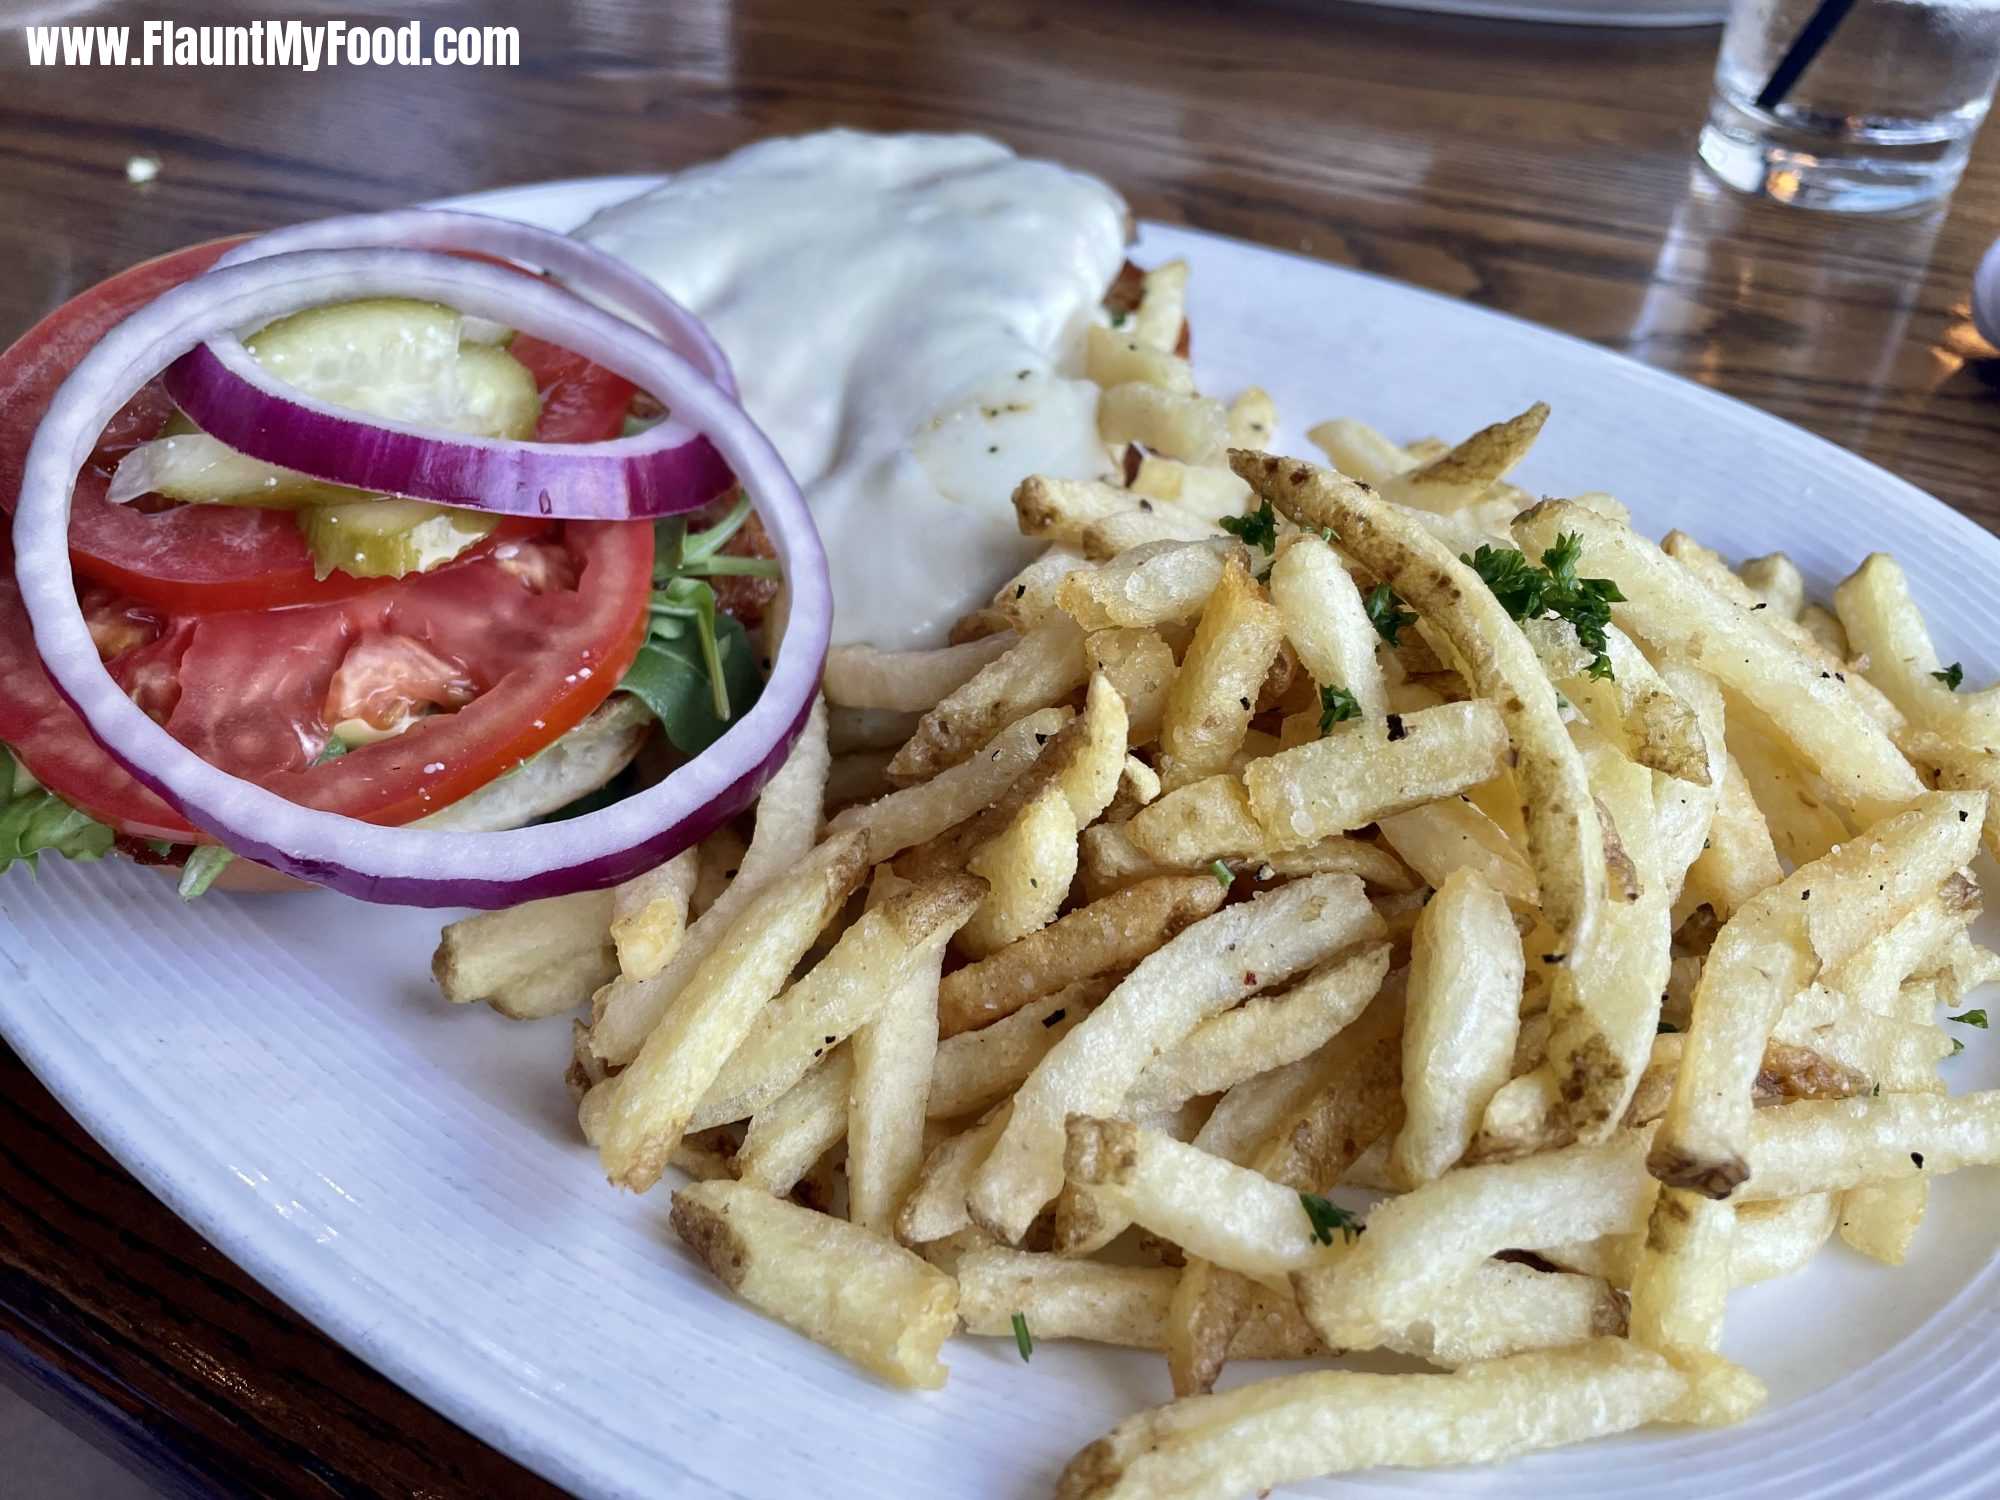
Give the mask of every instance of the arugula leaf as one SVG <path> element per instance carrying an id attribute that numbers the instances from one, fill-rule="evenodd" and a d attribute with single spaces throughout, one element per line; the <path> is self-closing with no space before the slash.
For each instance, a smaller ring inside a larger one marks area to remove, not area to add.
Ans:
<path id="1" fill-rule="evenodd" d="M 220 874 L 235 858 L 232 852 L 220 845 L 204 845 L 193 848 L 183 864 L 177 892 L 184 901 L 191 902 L 206 892 Z"/>
<path id="2" fill-rule="evenodd" d="M 1962 683 L 1964 675 L 1961 662 L 1955 662 L 1941 671 L 1934 671 L 1930 675 L 1945 686 L 1948 691 L 1956 691 Z"/>
<path id="3" fill-rule="evenodd" d="M 114 829 L 99 823 L 41 786 L 5 745 L 0 745 L 0 872 L 19 860 L 35 870 L 40 852 L 53 852 L 74 861 L 94 861 L 109 852 L 115 839 Z"/>
<path id="4" fill-rule="evenodd" d="M 1274 552 L 1278 541 L 1276 516 L 1269 500 L 1265 498 L 1257 511 L 1243 516 L 1222 518 L 1217 522 L 1223 530 L 1237 537 L 1248 545 L 1269 552 Z"/>
<path id="5" fill-rule="evenodd" d="M 1614 673 L 1606 648 L 1611 605 L 1625 600 L 1613 579 L 1579 577 L 1578 570 L 1582 552 L 1581 536 L 1562 532 L 1553 546 L 1544 551 L 1539 568 L 1516 549 L 1481 544 L 1473 554 L 1461 556 L 1461 561 L 1471 566 L 1514 620 L 1526 620 L 1552 614 L 1571 623 L 1580 645 L 1594 655 L 1584 675 L 1597 680 L 1612 680 Z"/>
<path id="6" fill-rule="evenodd" d="M 1361 1233 L 1364 1227 L 1359 1217 L 1317 1194 L 1301 1192 L 1299 1198 L 1309 1221 L 1311 1238 L 1323 1246 L 1332 1244 L 1334 1230 L 1338 1230 L 1346 1241 L 1351 1242 Z"/>
<path id="7" fill-rule="evenodd" d="M 740 623 L 719 610 L 713 588 L 702 579 L 718 576 L 776 576 L 780 569 L 774 560 L 726 555 L 721 549 L 752 514 L 749 498 L 741 495 L 728 514 L 707 530 L 690 532 L 679 518 L 656 523 L 656 558 L 648 637 L 618 687 L 636 696 L 659 720 L 676 749 L 689 756 L 708 748 L 757 697 L 763 684 L 749 639 Z"/>
<path id="8" fill-rule="evenodd" d="M 1380 637 L 1391 647 L 1398 646 L 1400 630 L 1416 622 L 1416 614 L 1403 608 L 1403 602 L 1387 583 L 1379 583 L 1370 590 L 1364 602 L 1367 615 Z"/>
<path id="9" fill-rule="evenodd" d="M 1329 733 L 1334 724 L 1359 718 L 1361 713 L 1357 698 L 1348 689 L 1334 686 L 1324 686 L 1319 689 L 1321 712 L 1318 727 L 1321 737 Z"/>

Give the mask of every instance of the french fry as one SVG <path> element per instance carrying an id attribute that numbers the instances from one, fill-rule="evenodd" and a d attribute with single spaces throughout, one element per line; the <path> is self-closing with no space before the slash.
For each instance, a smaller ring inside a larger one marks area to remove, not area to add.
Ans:
<path id="1" fill-rule="evenodd" d="M 1191 396 L 1196 392 L 1190 363 L 1172 353 L 1170 347 L 1163 349 L 1143 343 L 1134 336 L 1095 324 L 1086 330 L 1085 377 L 1101 386 L 1115 386 L 1130 381 L 1144 382 L 1174 394 Z"/>
<path id="2" fill-rule="evenodd" d="M 973 957 L 986 956 L 1053 922 L 1076 874 L 1078 821 L 1060 785 L 1051 785 L 1025 807 L 1007 829 L 979 849 L 968 861 L 967 870 L 987 881 L 990 891 L 960 933 L 960 948 Z"/>
<path id="3" fill-rule="evenodd" d="M 1475 693 L 1492 700 L 1513 755 L 1512 768 L 1526 814 L 1529 859 L 1536 872 L 1543 910 L 1564 954 L 1576 954 L 1591 935 L 1604 899 L 1603 841 L 1582 766 L 1530 646 L 1478 575 L 1417 522 L 1341 476 L 1302 462 L 1239 450 L 1230 456 L 1233 468 L 1302 527 L 1333 526 L 1343 548 L 1393 588 L 1448 642 Z M 1381 813 L 1400 811 L 1415 801 L 1376 809 Z"/>
<path id="4" fill-rule="evenodd" d="M 942 1388 L 947 1374 L 937 1355 L 957 1324 L 957 1295 L 954 1281 L 908 1251 L 868 1231 L 775 1198 L 743 1183 L 708 1181 L 675 1192 L 671 1220 L 676 1232 L 716 1277 L 754 1307 L 895 1385 L 931 1389 Z"/>
<path id="5" fill-rule="evenodd" d="M 1261 1381 L 1223 1394 L 1192 1397 L 1131 1417 L 1073 1458 L 1057 1485 L 1057 1500 L 1228 1500 L 1303 1478 L 1380 1467 L 1420 1467 L 1491 1462 L 1523 1452 L 1639 1427 L 1664 1415 L 1682 1399 L 1686 1381 L 1666 1361 L 1623 1340 L 1606 1338 L 1566 1349 L 1525 1353 L 1444 1374 L 1386 1375 L 1325 1371 Z"/>
<path id="6" fill-rule="evenodd" d="M 1686 889 L 1696 901 L 1708 903 L 1718 918 L 1726 921 L 1749 900 L 1784 877 L 1769 827 L 1756 802 L 1739 764 L 1731 757 L 1725 763 L 1704 851 L 1688 869 Z"/>
<path id="7" fill-rule="evenodd" d="M 1865 660 L 1864 675 L 1893 702 L 1914 726 L 1984 747 L 2000 739 L 2000 696 L 1991 691 L 1959 693 L 1944 683 L 1943 665 L 1900 565 L 1886 553 L 1873 553 L 1835 590 L 1834 605 L 1858 663 Z"/>
<path id="8" fill-rule="evenodd" d="M 1173 504 L 1140 497 L 1132 507 L 1090 523 L 1081 530 L 1080 545 L 1088 558 L 1107 562 L 1136 547 L 1147 544 L 1172 543 L 1201 543 L 1219 535 L 1215 523 Z"/>
<path id="9" fill-rule="evenodd" d="M 1218 462 L 1228 445 L 1227 417 L 1222 403 L 1211 398 L 1172 394 L 1148 383 L 1129 382 L 1104 389 L 1099 403 L 1098 430 L 1108 444 L 1135 443 L 1191 464 Z"/>
<path id="10" fill-rule="evenodd" d="M 968 1194 L 974 1178 L 1010 1122 L 1013 1107 L 1011 1101 L 996 1106 L 975 1124 L 943 1140 L 929 1151 L 919 1173 L 917 1185 L 898 1212 L 897 1237 L 904 1245 L 920 1245 L 937 1241 L 974 1227 L 968 1208 Z"/>
<path id="11" fill-rule="evenodd" d="M 1301 533 L 1281 545 L 1268 582 L 1272 601 L 1278 610 L 1285 638 L 1291 643 L 1312 679 L 1322 688 L 1343 689 L 1352 696 L 1362 718 L 1377 719 L 1387 715 L 1386 688 L 1376 649 L 1379 638 L 1367 615 L 1361 595 L 1330 546 L 1317 536 Z"/>
<path id="12" fill-rule="evenodd" d="M 731 823 L 725 823 L 705 837 L 698 846 L 698 870 L 696 884 L 690 898 L 689 911 L 690 921 L 697 920 L 708 911 L 736 879 L 748 849 L 748 843 Z M 796 823 L 804 823 L 801 815 Z"/>
<path id="13" fill-rule="evenodd" d="M 1787 1198 L 1936 1175 L 1965 1167 L 2000 1164 L 2000 1090 L 1952 1096 L 1890 1094 L 1833 1101 L 1804 1101 L 1758 1112 L 1745 1157 L 1749 1174 L 1740 1190 L 1746 1201 Z"/>
<path id="14" fill-rule="evenodd" d="M 1161 784 L 1157 774 L 1147 763 L 1132 755 L 1126 755 L 1121 768 L 1118 788 L 1111 803 L 1105 810 L 1105 822 L 1117 823 L 1126 821 L 1161 795 Z"/>
<path id="15" fill-rule="evenodd" d="M 911 737 L 921 720 L 921 715 L 892 710 L 850 708 L 835 706 L 828 710 L 828 735 L 830 752 L 837 757 L 860 752 L 898 749 Z"/>
<path id="16" fill-rule="evenodd" d="M 805 728 L 783 765 L 760 796 L 751 844 L 737 863 L 735 877 L 687 929 L 671 960 L 655 975 L 642 980 L 614 979 L 593 995 L 592 1047 L 599 1057 L 614 1065 L 628 1064 L 660 1022 L 670 1004 L 744 912 L 768 888 L 795 869 L 817 839 L 830 756 L 824 701 L 818 700 Z"/>
<path id="17" fill-rule="evenodd" d="M 1047 708 L 1024 716 L 995 735 L 979 753 L 918 785 L 905 788 L 871 803 L 848 809 L 828 821 L 828 834 L 859 830 L 867 837 L 870 863 L 880 863 L 909 848 L 927 842 L 996 801 L 1040 757 L 1046 745 L 1075 718 L 1073 709 Z"/>
<path id="18" fill-rule="evenodd" d="M 927 650 L 883 651 L 869 645 L 838 645 L 828 653 L 823 687 L 830 704 L 859 708 L 924 713 L 967 683 L 975 675 L 1017 645 L 1021 637 L 1012 631 L 1001 631 L 962 644 Z"/>
<path id="19" fill-rule="evenodd" d="M 1334 725 L 1323 739 L 1252 762 L 1242 775 L 1251 810 L 1272 848 L 1293 850 L 1441 797 L 1454 795 L 1506 769 L 1509 745 L 1501 714 L 1489 702 L 1477 700 L 1447 704 L 1379 722 L 1356 720 Z"/>
<path id="20" fill-rule="evenodd" d="M 890 779 L 906 783 L 924 781 L 968 759 L 1006 727 L 1032 712 L 1060 703 L 1087 682 L 1082 634 L 1066 620 L 1056 620 L 1028 632 L 1005 653 L 985 666 L 926 713 L 914 734 L 889 765 Z"/>
<path id="21" fill-rule="evenodd" d="M 766 1003 L 865 874 L 866 840 L 856 833 L 832 837 L 788 875 L 774 881 L 753 899 L 679 991 L 674 1003 L 623 1072 L 597 1087 L 610 1093 L 600 1130 L 600 1155 L 608 1177 L 633 1191 L 644 1191 L 654 1185 L 705 1094 Z"/>
<path id="22" fill-rule="evenodd" d="M 1797 623 L 1825 653 L 1837 659 L 1848 660 L 1853 654 L 1850 643 L 1838 618 L 1833 612 L 1818 604 L 1808 604 L 1800 612 Z"/>
<path id="23" fill-rule="evenodd" d="M 1106 996 L 1116 982 L 1110 975 L 1083 979 L 1029 1001 L 1019 1009 L 977 1029 L 944 1036 L 938 1045 L 926 1104 L 931 1119 L 954 1119 L 980 1111 L 1009 1096 L 1040 1060 Z"/>
<path id="24" fill-rule="evenodd" d="M 1504 832 L 1473 803 L 1456 798 L 1445 798 L 1378 819 L 1377 826 L 1384 843 L 1428 885 L 1439 890 L 1459 871 L 1469 871 L 1507 900 L 1525 908 L 1535 906 L 1538 894 L 1532 869 Z"/>
<path id="25" fill-rule="evenodd" d="M 1469 869 L 1453 871 L 1420 914 L 1414 931 L 1403 1036 L 1402 1085 L 1405 1117 L 1389 1154 L 1391 1179 L 1411 1188 L 1437 1177 L 1459 1160 L 1472 1140 L 1488 1101 L 1509 1078 L 1517 1037 L 1525 962 L 1513 918 L 1502 896 Z"/>
<path id="26" fill-rule="evenodd" d="M 1209 541 L 1163 541 L 1137 545 L 1111 560 L 1065 574 L 1055 594 L 1061 609 L 1086 631 L 1113 629 L 1147 629 L 1194 619 L 1214 591 L 1229 560 L 1247 561 L 1247 550 L 1235 539 L 1221 536 Z"/>
<path id="27" fill-rule="evenodd" d="M 1793 866 L 1814 861 L 1848 838 L 1850 830 L 1841 816 L 1834 811 L 1828 791 L 1818 776 L 1798 763 L 1761 714 L 1738 703 L 1729 713 L 1729 748 L 1762 815 L 1780 857 Z"/>
<path id="28" fill-rule="evenodd" d="M 1647 1234 L 1638 1247 L 1632 1274 L 1630 1305 L 1630 1336 L 1634 1343 L 1658 1351 L 1689 1376 L 1689 1392 L 1674 1414 L 1676 1419 L 1700 1425 L 1721 1425 L 1745 1417 L 1765 1399 L 1761 1383 L 1718 1357 L 1725 1302 L 1731 1285 L 1736 1204 L 1719 1202 L 1683 1188 L 1663 1184 L 1652 1209 Z"/>
<path id="29" fill-rule="evenodd" d="M 1129 969 L 1186 927 L 1218 909 L 1226 893 L 1212 877 L 1165 877 L 1141 882 L 1077 910 L 946 977 L 940 989 L 940 1032 L 947 1038 L 996 1022 L 1029 1001 L 1098 975 Z"/>
<path id="30" fill-rule="evenodd" d="M 1797 565 L 1782 551 L 1746 560 L 1735 570 L 1743 584 L 1778 618 L 1795 621 L 1804 607 L 1806 585 Z"/>
<path id="31" fill-rule="evenodd" d="M 846 1135 L 848 1102 L 854 1071 L 853 1052 L 845 1045 L 839 1045 L 780 1097 L 756 1112 L 736 1154 L 736 1172 L 741 1180 L 775 1196 L 786 1196 Z"/>
<path id="32" fill-rule="evenodd" d="M 663 969 L 678 948 L 685 931 L 699 871 L 699 848 L 691 847 L 648 872 L 614 889 L 613 913 L 608 932 L 616 948 L 620 972 L 636 979 L 649 979 Z"/>
<path id="33" fill-rule="evenodd" d="M 1614 617 L 1623 628 L 1663 650 L 1681 653 L 1766 714 L 1808 765 L 1823 777 L 1842 806 L 1866 823 L 1908 803 L 1923 787 L 1882 726 L 1866 713 L 1830 669 L 1820 668 L 1793 642 L 1760 623 L 1762 616 L 1734 608 L 1700 577 L 1634 533 L 1578 506 L 1546 501 L 1520 516 L 1514 530 L 1523 548 L 1546 549 L 1561 532 L 1579 534 L 1591 570 L 1615 580 L 1627 601 L 1613 607 Z"/>
<path id="34" fill-rule="evenodd" d="M 1330 961 L 1283 992 L 1251 999 L 1204 1022 L 1148 1066 L 1128 1096 L 1128 1111 L 1137 1114 L 1172 1108 L 1201 1095 L 1221 1093 L 1248 1078 L 1314 1053 L 1359 1016 L 1378 990 L 1389 968 L 1389 946 L 1382 942 Z"/>
<path id="35" fill-rule="evenodd" d="M 1297 882 L 1199 921 L 1142 961 L 1097 1010 L 1045 1057 L 1014 1098 L 1011 1123 L 974 1179 L 969 1205 L 974 1221 L 1008 1243 L 1017 1243 L 1034 1216 L 1062 1184 L 1063 1123 L 1069 1114 L 1116 1111 L 1150 1059 L 1210 1016 L 1364 937 L 1375 918 L 1358 879 L 1322 875 Z"/>
<path id="36" fill-rule="evenodd" d="M 762 1008 L 705 1093 L 690 1122 L 695 1129 L 752 1117 L 792 1088 L 826 1053 L 877 1019 L 892 996 L 940 964 L 944 946 L 983 900 L 983 884 L 974 877 L 950 876 L 915 887 L 878 904 L 849 926 L 810 970 Z"/>
<path id="37" fill-rule="evenodd" d="M 1041 538 L 1063 546 L 1082 550 L 1085 531 L 1094 523 L 1137 509 L 1137 499 L 1124 488 L 1097 480 L 1077 480 L 1035 474 L 1019 483 L 1012 496 L 1018 528 L 1023 536 Z"/>
<path id="38" fill-rule="evenodd" d="M 1546 618 L 1524 621 L 1521 628 L 1560 691 L 1587 714 L 1600 731 L 1621 741 L 1634 761 L 1673 777 L 1707 787 L 1711 774 L 1708 748 L 1695 710 L 1680 698 L 1629 637 L 1612 625 L 1605 629 L 1605 651 L 1613 672 L 1608 680 L 1590 675 L 1596 652 L 1584 650 L 1568 620 Z"/>
<path id="39" fill-rule="evenodd" d="M 1204 869 L 1215 859 L 1242 858 L 1260 853 L 1274 842 L 1252 812 L 1249 797 L 1240 779 L 1225 772 L 1168 789 L 1125 825 L 1125 836 L 1139 853 L 1164 869 Z"/>
<path id="40" fill-rule="evenodd" d="M 444 997 L 456 1005 L 483 1001 L 509 1019 L 532 1020 L 565 1014 L 586 1003 L 591 992 L 614 977 L 618 966 L 607 930 L 613 913 L 610 892 L 582 892 L 464 918 L 443 928 L 432 962 L 432 973 Z"/>
<path id="41" fill-rule="evenodd" d="M 1185 329 L 1186 292 L 1189 271 L 1185 261 L 1174 260 L 1145 272 L 1139 302 L 1132 315 L 1131 332 L 1137 341 L 1151 348 L 1170 351 L 1179 349 Z"/>
<path id="42" fill-rule="evenodd" d="M 1281 637 L 1278 614 L 1238 558 L 1230 558 L 1204 608 L 1193 639 L 1168 690 L 1160 736 L 1159 773 L 1168 791 L 1224 769 L 1244 739 L 1260 686 L 1277 653 Z"/>
<path id="43" fill-rule="evenodd" d="M 1307 430 L 1306 437 L 1327 456 L 1330 466 L 1345 475 L 1378 489 L 1391 478 L 1418 466 L 1421 460 L 1370 425 L 1351 418 L 1338 418 L 1322 422 Z"/>
<path id="44" fill-rule="evenodd" d="M 1929 1181 L 1919 1175 L 1888 1183 L 1864 1185 L 1838 1195 L 1839 1231 L 1844 1242 L 1859 1252 L 1887 1265 L 1903 1265 L 1928 1205 Z"/>
<path id="45" fill-rule="evenodd" d="M 1132 493 L 1171 502 L 1182 510 L 1212 522 L 1243 515 L 1249 507 L 1249 487 L 1227 469 L 1189 464 L 1157 454 L 1141 451 L 1140 459 L 1126 486 Z"/>
<path id="46" fill-rule="evenodd" d="M 1244 389 L 1229 406 L 1227 419 L 1229 440 L 1232 446 L 1267 447 L 1274 438 L 1277 421 L 1275 402 L 1262 387 L 1251 386 Z"/>
<path id="47" fill-rule="evenodd" d="M 1382 497 L 1395 503 L 1435 512 L 1456 512 L 1480 500 L 1528 453 L 1550 413 L 1547 403 L 1537 402 L 1521 414 L 1482 429 L 1441 456 L 1382 481 Z"/>
<path id="48" fill-rule="evenodd" d="M 1135 747 L 1151 743 L 1159 734 L 1176 665 L 1172 650 L 1155 631 L 1123 628 L 1093 631 L 1085 640 L 1086 660 L 1092 675 L 1106 678 L 1127 708 L 1129 744 Z M 1158 794 L 1156 775 L 1154 795 Z"/>
<path id="49" fill-rule="evenodd" d="M 895 1214 L 916 1184 L 923 1157 L 924 1129 L 938 1040 L 938 990 L 947 932 L 941 931 L 924 944 L 918 962 L 884 994 L 874 1017 L 855 1031 L 850 1044 L 853 1060 L 847 1122 L 849 1221 L 887 1237 L 893 1236 Z"/>
<path id="50" fill-rule="evenodd" d="M 1911 728 L 1899 734 L 1898 744 L 1938 788 L 1989 793 L 1983 838 L 1987 851 L 2000 857 L 2000 747 L 1990 743 L 1967 743 L 1954 737 Z"/>
<path id="51" fill-rule="evenodd" d="M 1741 908 L 1714 940 L 1695 996 L 1692 1024 L 1671 1104 L 1652 1150 L 1651 1167 L 1663 1182 L 1726 1198 L 1745 1177 L 1742 1149 L 1751 1106 L 1750 1089 L 1767 1040 L 1784 1006 L 1823 967 L 1837 965 L 1897 922 L 1969 858 L 1979 834 L 1980 798 L 1962 793 L 1932 793 L 1921 797 L 1910 811 L 1885 820 L 1819 861 L 1800 869 Z"/>
<path id="52" fill-rule="evenodd" d="M 1092 566 L 1079 550 L 1058 544 L 1052 545 L 1010 579 L 995 593 L 991 607 L 1018 632 L 1025 632 L 1045 623 L 1057 612 L 1059 592 L 1063 581 L 1071 571 L 1088 570 Z"/>
<path id="53" fill-rule="evenodd" d="M 1804 1267 L 1825 1243 L 1835 1228 L 1841 1194 L 1817 1193 L 1796 1198 L 1745 1203 L 1737 1209 L 1736 1229 L 1731 1244 L 1730 1285 L 1737 1288 L 1791 1275 Z M 1601 1278 L 1617 1289 L 1631 1287 L 1635 1261 L 1646 1239 L 1643 1232 L 1610 1235 L 1575 1245 L 1547 1247 L 1538 1254 L 1558 1267 Z"/>

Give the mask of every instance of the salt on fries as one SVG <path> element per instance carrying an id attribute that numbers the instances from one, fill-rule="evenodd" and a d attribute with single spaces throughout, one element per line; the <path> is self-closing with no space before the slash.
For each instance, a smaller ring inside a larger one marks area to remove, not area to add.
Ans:
<path id="1" fill-rule="evenodd" d="M 1832 1236 L 1889 1265 L 1909 1254 L 1936 1174 L 2000 1161 L 2000 1094 L 1950 1095 L 1947 1007 L 2000 970 L 1967 931 L 1982 902 L 1967 861 L 2000 842 L 2000 690 L 1959 691 L 1893 558 L 1871 555 L 1823 602 L 1783 553 L 1731 565 L 1682 533 L 1648 542 L 1609 495 L 1535 503 L 1509 479 L 1551 414 L 1541 403 L 1460 440 L 1399 443 L 1350 418 L 1311 429 L 1332 468 L 1276 454 L 1269 395 L 1204 396 L 1180 348 L 1187 268 L 1148 272 L 1136 311 L 1087 337 L 1114 482 L 1028 475 L 1014 494 L 1021 532 L 1051 545 L 932 651 L 835 650 L 816 713 L 753 818 L 618 889 L 473 917 L 446 928 L 434 968 L 445 995 L 525 1019 L 576 1013 L 568 1064 L 584 1131 L 613 1182 L 643 1192 L 672 1164 L 698 1180 L 673 1194 L 673 1228 L 742 1299 L 896 1385 L 937 1387 L 948 1334 L 1108 1343 L 1162 1352 L 1177 1401 L 1132 1417 L 1075 1457 L 1056 1486 L 1064 1500 L 1227 1496 L 1348 1469 L 1472 1463 L 1648 1424 L 1730 1422 L 1757 1408 L 1762 1382 L 1718 1353 L 1728 1291 L 1800 1270 Z M 1323 1360 L 1380 1349 L 1428 1372 L 1286 1374 L 1210 1395 L 1228 1360 Z"/>

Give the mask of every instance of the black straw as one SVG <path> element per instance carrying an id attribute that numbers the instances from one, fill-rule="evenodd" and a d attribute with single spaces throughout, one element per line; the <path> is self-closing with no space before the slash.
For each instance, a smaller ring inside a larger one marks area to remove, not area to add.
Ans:
<path id="1" fill-rule="evenodd" d="M 1756 99 L 1756 107 L 1773 112 L 1787 95 L 1830 38 L 1832 34 L 1854 4 L 1854 0 L 1822 0 L 1787 50 Z"/>

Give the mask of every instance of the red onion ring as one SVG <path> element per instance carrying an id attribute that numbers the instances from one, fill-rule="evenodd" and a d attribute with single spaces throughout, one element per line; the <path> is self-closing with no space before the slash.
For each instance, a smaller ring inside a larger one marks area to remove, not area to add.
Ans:
<path id="1" fill-rule="evenodd" d="M 554 286 L 460 259 L 406 249 L 287 253 L 208 273 L 168 292 L 118 325 L 77 366 L 53 399 L 28 452 L 14 526 L 19 586 L 48 675 L 107 751 L 197 827 L 253 861 L 361 899 L 406 905 L 495 907 L 617 883 L 686 848 L 745 806 L 781 764 L 811 709 L 826 653 L 833 610 L 825 555 L 800 490 L 769 441 L 731 398 L 658 340 Z M 365 296 L 423 296 L 551 338 L 656 393 L 710 440 L 755 499 L 785 571 L 790 597 L 787 632 L 763 695 L 708 751 L 656 786 L 601 811 L 556 824 L 481 834 L 383 827 L 303 807 L 205 762 L 138 709 L 103 668 L 78 603 L 66 544 L 74 480 L 108 419 L 159 370 L 205 338 L 311 306 Z"/>
<path id="2" fill-rule="evenodd" d="M 711 444 L 674 415 L 639 435 L 602 443 L 550 445 L 438 433 L 316 400 L 262 369 L 233 330 L 221 330 L 167 369 L 166 391 L 198 426 L 238 452 L 336 484 L 496 513 L 586 519 L 646 519 L 698 509 L 729 488 L 734 479 Z M 733 396 L 737 388 L 727 359 L 699 320 L 630 266 L 566 236 L 478 214 L 414 209 L 331 219 L 282 229 L 246 242 L 218 260 L 215 269 L 305 250 L 383 248 L 474 250 L 536 265 L 565 276 L 576 293 L 604 296 Z"/>

